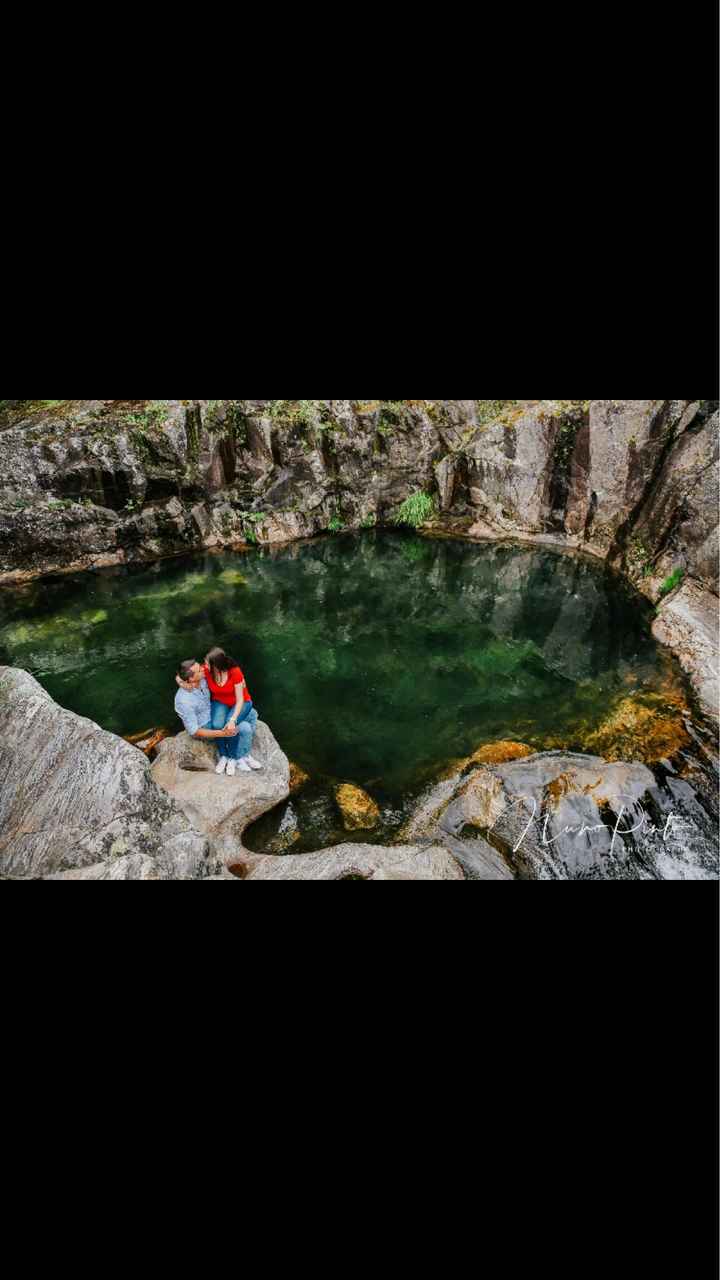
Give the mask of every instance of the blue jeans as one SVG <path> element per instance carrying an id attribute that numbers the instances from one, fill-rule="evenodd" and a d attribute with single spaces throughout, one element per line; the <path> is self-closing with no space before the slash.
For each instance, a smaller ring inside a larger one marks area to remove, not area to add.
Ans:
<path id="1" fill-rule="evenodd" d="M 226 757 L 235 761 L 246 758 L 251 752 L 259 717 L 251 703 L 245 703 L 245 710 L 241 713 L 242 719 L 238 721 L 238 736 L 217 739 L 216 743 L 221 757 Z M 212 711 L 211 728 L 216 731 L 225 727 L 236 709 L 213 700 Z"/>

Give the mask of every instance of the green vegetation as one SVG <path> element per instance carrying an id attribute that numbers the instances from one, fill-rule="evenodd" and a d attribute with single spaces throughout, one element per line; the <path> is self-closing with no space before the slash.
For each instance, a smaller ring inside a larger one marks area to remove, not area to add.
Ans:
<path id="1" fill-rule="evenodd" d="M 437 508 L 436 501 L 424 492 L 419 492 L 408 497 L 394 517 L 393 523 L 407 526 L 417 529 L 437 514 Z"/>
<path id="2" fill-rule="evenodd" d="M 258 545 L 257 526 L 263 523 L 266 518 L 262 513 L 249 513 L 245 515 L 243 522 L 243 530 L 246 541 L 252 545 Z"/>
<path id="3" fill-rule="evenodd" d="M 665 581 L 662 585 L 659 592 L 659 598 L 663 599 L 679 586 L 685 575 L 685 571 L 681 568 L 676 568 L 670 576 Z"/>
<path id="4" fill-rule="evenodd" d="M 144 409 L 125 415 L 124 420 L 125 424 L 143 431 L 149 431 L 160 428 L 167 422 L 169 411 L 168 401 L 148 401 Z"/>

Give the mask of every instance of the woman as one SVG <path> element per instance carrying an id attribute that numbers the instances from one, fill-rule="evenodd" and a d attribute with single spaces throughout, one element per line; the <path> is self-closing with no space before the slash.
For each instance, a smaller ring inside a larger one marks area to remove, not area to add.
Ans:
<path id="1" fill-rule="evenodd" d="M 220 758 L 216 773 L 234 776 L 237 771 L 250 773 L 254 770 L 260 770 L 264 767 L 250 754 L 258 722 L 258 714 L 255 709 L 241 667 L 217 646 L 209 652 L 205 660 L 204 673 L 211 696 L 212 729 L 219 730 L 231 725 L 238 728 L 237 737 L 230 740 L 237 746 L 236 759 Z"/>

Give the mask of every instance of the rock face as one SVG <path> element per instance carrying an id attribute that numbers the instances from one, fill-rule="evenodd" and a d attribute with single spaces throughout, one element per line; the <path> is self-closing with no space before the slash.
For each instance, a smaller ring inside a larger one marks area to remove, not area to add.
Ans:
<path id="1" fill-rule="evenodd" d="M 348 528 L 392 514 L 410 493 L 434 482 L 434 465 L 472 422 L 475 402 L 471 401 L 106 401 L 6 402 L 0 421 L 4 465 L 0 485 L 0 581 L 26 578 L 44 572 L 126 563 L 189 550 L 258 542 L 269 545 L 321 533 L 339 520 Z M 313 406 L 299 416 L 292 406 Z"/>
<path id="2" fill-rule="evenodd" d="M 221 497 L 235 478 L 235 444 L 231 402 L 189 401 L 64 401 L 28 413 L 13 409 L 0 426 L 4 465 L 0 488 L 0 579 L 24 578 L 41 572 L 98 567 L 160 557 L 201 546 L 228 545 L 244 541 L 244 525 L 236 510 Z"/>
<path id="3" fill-rule="evenodd" d="M 720 680 L 718 653 L 718 598 L 711 592 L 705 591 L 695 582 L 689 580 L 662 605 L 652 629 L 656 639 L 673 650 L 691 679 L 700 705 L 708 719 L 717 720 L 718 714 Z"/>
<path id="4" fill-rule="evenodd" d="M 500 421 L 479 429 L 464 451 L 465 464 L 464 481 L 456 490 L 456 506 L 461 504 L 464 495 L 468 509 L 483 523 L 503 534 L 519 531 L 531 534 L 550 534 L 561 531 L 567 492 L 566 462 L 563 452 L 583 425 L 587 413 L 581 405 L 567 405 L 563 402 L 538 402 L 504 415 Z"/>
<path id="5" fill-rule="evenodd" d="M 603 557 L 627 559 L 632 538 L 645 539 L 651 558 L 675 551 L 689 573 L 717 592 L 717 561 L 711 539 L 717 527 L 718 420 L 704 401 L 195 401 L 108 401 L 4 402 L 0 425 L 5 465 L 0 480 L 0 574 L 26 573 L 113 558 L 119 563 L 205 546 L 258 541 L 269 545 L 321 533 L 339 522 L 347 528 L 388 519 L 410 494 L 422 488 L 436 495 L 441 513 L 465 518 L 488 536 L 517 536 L 580 545 Z"/>
<path id="6" fill-rule="evenodd" d="M 548 752 L 498 765 L 470 769 L 440 783 L 425 798 L 403 833 L 404 841 L 425 840 L 434 847 L 441 845 L 461 863 L 469 879 L 649 880 L 720 879 L 717 832 L 718 828 L 717 794 L 712 787 L 698 788 L 696 776 L 685 778 L 672 765 L 653 771 L 641 764 L 611 763 L 589 755 Z"/>
<path id="7" fill-rule="evenodd" d="M 149 763 L 139 751 L 90 722 L 58 707 L 33 678 L 21 671 L 0 666 L 0 875 L 6 878 L 153 879 L 200 879 L 216 873 L 221 865 L 206 836 L 194 829 L 177 805 L 151 780 Z"/>
<path id="8" fill-rule="evenodd" d="M 250 824 L 290 796 L 290 765 L 266 724 L 259 722 L 252 753 L 264 767 L 263 771 L 229 777 L 215 774 L 218 756 L 215 748 L 184 733 L 161 744 L 152 771 L 153 781 L 171 797 L 195 829 L 210 837 L 213 847 L 225 864 L 232 865 L 240 861 L 242 835 Z"/>
<path id="9" fill-rule="evenodd" d="M 718 498 L 720 491 L 720 416 L 717 412 L 708 420 L 695 422 L 677 438 L 667 455 L 646 502 L 640 511 L 634 529 L 634 537 L 644 545 L 654 549 L 654 577 L 664 578 L 678 566 L 703 587 L 717 596 L 719 591 Z"/>
<path id="10" fill-rule="evenodd" d="M 699 402 L 677 401 L 592 401 L 587 426 L 581 431 L 573 459 L 573 476 L 567 514 L 567 527 L 570 532 L 583 532 L 587 542 L 604 554 L 610 552 L 623 537 L 626 525 L 643 502 L 674 439 L 691 425 L 700 407 Z"/>

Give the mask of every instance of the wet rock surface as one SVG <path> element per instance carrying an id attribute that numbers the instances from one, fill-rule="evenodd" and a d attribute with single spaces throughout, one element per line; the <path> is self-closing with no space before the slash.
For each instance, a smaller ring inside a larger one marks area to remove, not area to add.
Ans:
<path id="1" fill-rule="evenodd" d="M 596 756 L 549 751 L 503 764 L 466 770 L 430 789 L 401 835 L 403 840 L 423 840 L 444 846 L 461 863 L 469 879 L 664 880 L 720 878 L 718 852 L 717 756 L 706 742 L 704 765 L 685 753 L 652 769 L 642 763 L 608 762 Z"/>

